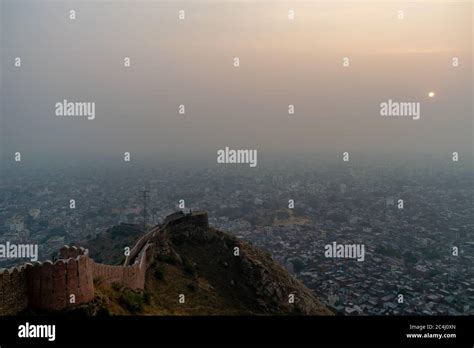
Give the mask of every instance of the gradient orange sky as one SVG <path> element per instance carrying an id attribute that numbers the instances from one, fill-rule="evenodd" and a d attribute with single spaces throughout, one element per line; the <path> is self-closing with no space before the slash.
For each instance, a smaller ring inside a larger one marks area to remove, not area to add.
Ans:
<path id="1" fill-rule="evenodd" d="M 126 151 L 156 156 L 197 157 L 215 159 L 216 150 L 225 146 L 258 149 L 260 159 L 266 152 L 285 156 L 314 151 L 344 151 L 410 153 L 449 153 L 458 149 L 472 152 L 472 3 L 459 1 L 264 1 L 181 1 L 89 1 L 20 1 L 2 0 L 2 109 L 4 144 L 5 148 L 49 154 L 81 152 L 112 155 Z M 420 121 L 380 118 L 378 105 L 387 99 L 421 102 L 421 117 Z M 65 99 L 96 102 L 96 120 L 54 118 L 54 104 Z M 22 57 L 24 67 L 16 70 L 11 63 L 16 56 Z M 76 9 L 78 17 L 73 23 L 67 19 L 67 12 L 72 8 Z M 125 55 L 132 58 L 132 67 L 126 70 L 121 64 Z M 186 104 L 186 117 L 180 117 L 176 111 L 179 104 Z M 178 9 L 186 9 L 186 21 L 178 21 Z M 450 63 L 453 56 L 459 57 L 461 65 L 454 69 Z M 287 112 L 288 104 L 295 104 L 296 114 L 290 117 Z M 240 69 L 233 68 L 232 61 L 237 55 L 241 61 Z M 342 68 L 342 57 L 350 57 L 350 67 Z M 295 21 L 288 21 L 289 9 L 295 10 Z M 397 19 L 398 10 L 404 10 L 404 20 Z M 436 98 L 427 98 L 430 91 L 436 92 Z"/>

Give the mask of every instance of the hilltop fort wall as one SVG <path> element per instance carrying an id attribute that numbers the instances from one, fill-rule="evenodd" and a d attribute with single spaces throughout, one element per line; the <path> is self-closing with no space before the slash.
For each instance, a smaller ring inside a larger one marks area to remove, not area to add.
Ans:
<path id="1" fill-rule="evenodd" d="M 93 277 L 92 279 L 93 261 L 89 257 L 86 249 L 63 247 L 60 253 L 61 257 L 69 256 L 66 258 L 62 258 L 54 262 L 48 261 L 43 262 L 27 263 L 21 266 L 3 270 L 0 274 L 0 315 L 9 315 L 17 313 L 27 308 L 47 310 L 58 310 L 84 303 L 91 301 L 94 296 Z"/>
<path id="2" fill-rule="evenodd" d="M 50 261 L 30 263 L 17 267 L 0 270 L 0 315 L 14 315 L 28 308 L 34 310 L 62 310 L 90 302 L 94 297 L 94 279 L 99 279 L 108 284 L 116 283 L 126 288 L 137 290 L 144 290 L 146 270 L 151 261 L 152 251 L 151 239 L 148 235 L 145 243 L 138 249 L 132 265 L 126 266 L 116 266 L 97 263 L 89 257 L 88 249 L 65 246 L 59 250 L 59 259 L 54 262 Z"/>
<path id="3" fill-rule="evenodd" d="M 94 278 L 98 278 L 108 284 L 116 283 L 126 288 L 137 290 L 143 290 L 145 282 L 145 276 L 148 265 L 151 263 L 152 255 L 152 248 L 151 244 L 146 244 L 139 253 L 132 265 L 126 266 L 115 266 L 96 263 L 93 264 L 93 272 Z"/>
<path id="4" fill-rule="evenodd" d="M 154 238 L 155 238 L 160 229 L 156 228 L 152 229 L 152 230 L 141 237 L 130 251 L 129 255 L 125 258 L 124 266 L 128 266 L 137 256 L 146 244 Z"/>
<path id="5" fill-rule="evenodd" d="M 0 314 L 9 315 L 14 314 L 26 308 L 28 303 L 25 266 L 22 266 L 9 269 L 0 270 Z"/>
<path id="6" fill-rule="evenodd" d="M 208 220 L 208 216 L 207 212 L 203 211 L 198 211 L 190 212 L 186 214 L 181 211 L 176 212 L 167 216 L 164 222 L 163 229 L 168 227 L 172 227 L 177 226 L 183 224 L 191 224 L 196 227 L 201 227 L 208 228 L 209 226 Z"/>
<path id="7" fill-rule="evenodd" d="M 62 310 L 90 302 L 94 297 L 94 279 L 99 279 L 107 284 L 117 283 L 126 288 L 137 290 L 144 290 L 145 278 L 147 267 L 152 263 L 154 241 L 156 241 L 161 228 L 170 227 L 184 223 L 196 225 L 196 227 L 208 227 L 207 212 L 194 212 L 187 214 L 180 212 L 169 216 L 162 227 L 156 227 L 140 238 L 132 249 L 123 266 L 116 266 L 97 263 L 90 257 L 87 249 L 67 246 L 62 247 L 59 252 L 59 259 L 54 262 L 50 261 L 30 263 L 8 269 L 0 269 L 0 315 L 14 315 L 26 309 L 39 310 Z"/>

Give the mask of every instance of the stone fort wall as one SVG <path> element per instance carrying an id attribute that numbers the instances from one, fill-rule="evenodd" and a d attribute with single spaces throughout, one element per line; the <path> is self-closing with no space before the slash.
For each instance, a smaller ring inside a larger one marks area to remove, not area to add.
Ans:
<path id="1" fill-rule="evenodd" d="M 78 248 L 72 248 L 71 252 L 75 252 L 77 256 L 58 260 L 54 262 L 49 261 L 30 263 L 17 267 L 1 270 L 0 275 L 0 315 L 10 315 L 15 314 L 27 308 L 46 310 L 59 310 L 91 301 L 94 297 L 94 290 L 92 274 L 93 266 L 93 260 L 88 257 L 87 252 L 83 249 L 79 253 Z"/>
<path id="2" fill-rule="evenodd" d="M 14 315 L 28 308 L 34 310 L 62 310 L 92 301 L 94 297 L 94 285 L 93 280 L 96 278 L 108 284 L 117 283 L 124 287 L 136 290 L 144 290 L 146 270 L 152 259 L 152 246 L 149 237 L 146 243 L 138 250 L 133 264 L 129 266 L 116 266 L 97 263 L 89 257 L 88 249 L 65 246 L 59 250 L 59 259 L 54 262 L 50 261 L 30 263 L 8 269 L 0 269 L 0 315 Z"/>
<path id="3" fill-rule="evenodd" d="M 14 314 L 26 308 L 28 303 L 28 299 L 26 273 L 26 267 L 22 265 L 23 266 L 0 270 L 0 314 L 7 315 Z"/>
<path id="4" fill-rule="evenodd" d="M 156 237 L 156 236 L 159 232 L 159 227 L 156 227 L 141 237 L 131 249 L 129 254 L 126 258 L 124 262 L 124 266 L 128 266 L 138 255 L 145 245 L 146 244 Z"/>
<path id="5" fill-rule="evenodd" d="M 190 212 L 186 214 L 181 211 L 176 212 L 167 216 L 164 222 L 162 229 L 171 228 L 181 225 L 190 224 L 196 227 L 209 228 L 208 216 L 207 212 L 203 211 L 196 211 Z"/>
<path id="6" fill-rule="evenodd" d="M 146 244 L 141 251 L 132 265 L 128 266 L 117 266 L 94 263 L 93 266 L 93 276 L 100 279 L 107 284 L 117 283 L 126 288 L 137 290 L 143 290 L 145 283 L 145 276 L 148 265 L 151 263 L 152 255 L 152 249 L 151 244 Z"/>
<path id="7" fill-rule="evenodd" d="M 99 279 L 107 284 L 118 283 L 124 287 L 136 290 L 144 290 L 145 278 L 147 267 L 151 264 L 153 255 L 153 242 L 157 241 L 158 233 L 163 229 L 183 224 L 192 224 L 198 227 L 208 227 L 208 220 L 207 213 L 199 211 L 187 214 L 179 213 L 172 214 L 172 219 L 167 219 L 162 227 L 156 227 L 140 238 L 132 249 L 123 266 L 115 266 L 96 263 L 89 256 L 88 250 L 83 248 L 64 246 L 59 250 L 59 259 L 54 262 L 50 261 L 30 263 L 8 269 L 0 269 L 0 315 L 14 315 L 28 308 L 35 310 L 62 310 L 89 302 L 94 299 L 94 279 Z"/>

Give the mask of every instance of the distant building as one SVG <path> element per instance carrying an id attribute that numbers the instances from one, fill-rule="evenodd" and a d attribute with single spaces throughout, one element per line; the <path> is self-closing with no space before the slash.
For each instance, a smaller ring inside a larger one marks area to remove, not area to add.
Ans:
<path id="1" fill-rule="evenodd" d="M 17 232 L 22 232 L 24 229 L 24 223 L 22 218 L 17 216 L 11 220 L 9 225 L 10 231 Z"/>
<path id="2" fill-rule="evenodd" d="M 191 224 L 197 226 L 201 226 L 207 228 L 209 225 L 208 220 L 208 216 L 207 212 L 203 211 L 191 211 L 186 214 L 181 211 L 176 212 L 171 214 L 166 217 L 164 221 L 164 226 L 166 227 L 175 226 L 179 224 Z"/>
<path id="3" fill-rule="evenodd" d="M 41 210 L 39 209 L 31 209 L 29 210 L 29 214 L 33 219 L 37 219 L 39 216 L 41 212 Z"/>
<path id="4" fill-rule="evenodd" d="M 429 273 L 429 271 L 427 267 L 422 265 L 416 265 L 413 270 L 414 270 L 414 273 L 419 276 L 424 278 L 428 277 Z"/>

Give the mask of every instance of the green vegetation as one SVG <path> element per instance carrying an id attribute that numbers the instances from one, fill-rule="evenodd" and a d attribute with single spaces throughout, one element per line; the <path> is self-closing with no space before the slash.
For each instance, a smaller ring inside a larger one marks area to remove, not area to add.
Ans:
<path id="1" fill-rule="evenodd" d="M 163 280 L 164 278 L 164 273 L 163 269 L 164 268 L 158 267 L 154 269 L 154 277 L 158 280 Z"/>
<path id="2" fill-rule="evenodd" d="M 299 273 L 305 268 L 305 264 L 299 259 L 295 259 L 291 261 L 293 265 L 295 273 Z"/>
<path id="3" fill-rule="evenodd" d="M 193 276 L 194 276 L 196 272 L 195 268 L 187 258 L 183 258 L 183 268 L 186 274 Z"/>
<path id="4" fill-rule="evenodd" d="M 143 311 L 144 297 L 142 294 L 136 293 L 130 290 L 126 290 L 121 293 L 121 294 L 119 298 L 119 303 L 124 307 L 131 313 L 134 314 L 139 313 Z"/>
<path id="5" fill-rule="evenodd" d="M 120 283 L 114 282 L 113 284 L 112 282 L 111 288 L 116 291 L 120 291 L 122 287 Z"/>
<path id="6" fill-rule="evenodd" d="M 160 260 L 162 259 L 161 257 L 156 259 L 155 260 L 151 265 L 151 268 L 153 272 L 154 277 L 158 280 L 163 280 L 164 278 L 164 267 L 161 263 L 160 265 Z"/>
<path id="7" fill-rule="evenodd" d="M 169 255 L 165 255 L 163 259 L 163 261 L 171 265 L 175 265 L 177 262 L 177 260 L 173 257 Z"/>
<path id="8" fill-rule="evenodd" d="M 108 308 L 104 306 L 102 307 L 100 307 L 97 311 L 97 316 L 110 316 L 110 312 Z"/>
<path id="9" fill-rule="evenodd" d="M 145 304 L 149 305 L 151 304 L 152 294 L 146 291 L 143 294 L 143 300 Z"/>
<path id="10" fill-rule="evenodd" d="M 113 226 L 113 227 L 109 229 L 110 234 L 113 240 L 114 239 L 124 237 L 133 236 L 137 236 L 138 231 L 136 228 L 129 226 L 123 225 L 119 225 L 117 226 Z"/>

